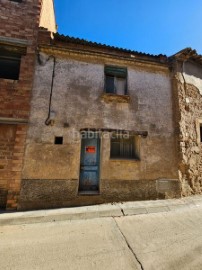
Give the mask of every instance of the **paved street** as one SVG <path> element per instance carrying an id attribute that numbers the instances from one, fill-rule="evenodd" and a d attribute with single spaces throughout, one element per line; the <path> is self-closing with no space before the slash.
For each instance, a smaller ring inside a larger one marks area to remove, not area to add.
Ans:
<path id="1" fill-rule="evenodd" d="M 157 270 L 166 269 L 179 270 L 183 269 L 196 270 L 202 269 L 202 206 L 196 207 L 185 207 L 169 212 L 146 214 L 131 216 L 113 217 L 54 222 L 20 225 L 8 225 L 0 227 L 0 269 L 22 270 L 41 269 L 100 270 L 123 270 L 140 269 Z"/>

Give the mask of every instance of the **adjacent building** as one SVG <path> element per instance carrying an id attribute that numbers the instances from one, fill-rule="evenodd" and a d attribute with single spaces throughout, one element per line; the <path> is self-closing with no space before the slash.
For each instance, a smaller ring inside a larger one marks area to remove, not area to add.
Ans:
<path id="1" fill-rule="evenodd" d="M 44 26 L 54 33 L 56 30 L 53 6 L 52 0 L 1 0 L 0 9 L 0 209 L 16 209 L 21 185 L 21 172 L 22 170 L 26 136 L 30 111 L 30 100 L 34 73 L 38 31 L 39 25 Z"/>
<path id="2" fill-rule="evenodd" d="M 179 161 L 178 165 L 179 173 L 179 179 L 181 183 L 181 192 L 182 196 L 187 196 L 202 193 L 202 55 L 198 55 L 196 51 L 189 48 L 187 48 L 174 55 L 171 59 L 173 63 L 173 88 L 175 99 L 175 116 L 178 138 L 178 145 Z"/>

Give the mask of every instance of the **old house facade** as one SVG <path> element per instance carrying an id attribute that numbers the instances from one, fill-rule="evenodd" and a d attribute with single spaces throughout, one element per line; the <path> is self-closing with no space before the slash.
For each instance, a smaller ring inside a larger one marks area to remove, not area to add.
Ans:
<path id="1" fill-rule="evenodd" d="M 17 0 L 13 1 L 3 0 L 0 9 L 0 47 L 0 209 L 16 209 L 21 210 L 86 205 L 109 202 L 167 198 L 174 198 L 202 193 L 202 156 L 201 152 L 202 130 L 201 94 L 202 90 L 202 57 L 189 47 L 170 57 L 163 55 L 151 55 L 95 43 L 56 34 L 56 27 L 53 0 Z"/>
<path id="2" fill-rule="evenodd" d="M 56 31 L 53 6 L 52 0 L 1 0 L 0 7 L 0 209 L 16 209 L 21 185 L 21 177 L 28 120 L 30 111 L 30 99 L 33 82 L 33 78 L 35 63 L 35 59 L 37 44 L 38 29 L 39 25 L 46 27 L 52 32 Z M 49 12 L 45 12 L 48 7 Z"/>
<path id="3" fill-rule="evenodd" d="M 175 130 L 175 116 L 173 110 L 173 95 L 172 78 L 167 57 L 162 55 L 155 56 L 111 47 L 55 34 L 52 40 L 48 32 L 46 38 L 43 29 L 43 39 L 39 45 L 39 55 L 36 67 L 29 127 L 26 145 L 19 209 L 45 208 L 130 200 L 136 200 L 179 197 L 181 193 L 181 187 L 178 175 L 178 161 L 177 138 Z"/>

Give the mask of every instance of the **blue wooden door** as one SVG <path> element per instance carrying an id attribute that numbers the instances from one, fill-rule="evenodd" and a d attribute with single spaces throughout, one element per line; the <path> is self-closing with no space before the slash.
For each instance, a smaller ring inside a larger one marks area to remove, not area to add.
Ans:
<path id="1" fill-rule="evenodd" d="M 100 140 L 97 135 L 96 133 L 90 133 L 90 135 L 88 138 L 88 133 L 83 139 L 82 137 L 81 148 L 81 152 L 80 173 L 80 177 L 79 190 L 82 191 L 98 191 L 99 189 L 99 175 L 100 155 Z"/>

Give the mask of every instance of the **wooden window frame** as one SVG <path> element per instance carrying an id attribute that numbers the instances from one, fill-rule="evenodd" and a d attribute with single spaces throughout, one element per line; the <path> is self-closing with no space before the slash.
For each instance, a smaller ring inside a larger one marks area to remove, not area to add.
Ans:
<path id="1" fill-rule="evenodd" d="M 115 95 L 123 95 L 123 96 L 128 94 L 127 91 L 127 68 L 123 67 L 111 66 L 105 66 L 105 93 Z M 125 86 L 122 94 L 118 93 L 117 92 L 118 79 L 124 79 L 125 81 Z M 114 84 L 112 92 L 111 90 L 110 92 L 108 88 L 107 90 L 107 78 L 111 78 L 110 77 L 114 79 Z"/>

